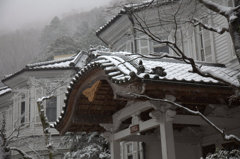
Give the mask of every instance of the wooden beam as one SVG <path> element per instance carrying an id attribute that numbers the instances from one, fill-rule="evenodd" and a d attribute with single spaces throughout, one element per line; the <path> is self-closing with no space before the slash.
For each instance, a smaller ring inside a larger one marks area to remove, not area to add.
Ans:
<path id="1" fill-rule="evenodd" d="M 73 121 L 72 119 L 72 124 L 94 124 L 98 125 L 100 123 L 111 123 L 112 121 L 112 120 L 111 116 L 103 114 L 99 114 L 95 113 L 91 114 L 90 113 L 88 114 L 83 114 L 75 115 Z"/>
<path id="2" fill-rule="evenodd" d="M 193 125 L 203 125 L 207 126 L 210 125 L 199 116 L 187 115 L 176 115 L 174 118 L 174 119 L 173 123 L 176 124 Z M 240 119 L 236 118 L 232 118 L 218 117 L 208 117 L 208 119 L 218 126 L 225 127 L 223 128 L 232 127 L 238 127 L 240 122 Z"/>
<path id="3" fill-rule="evenodd" d="M 128 141 L 145 142 L 159 142 L 161 141 L 159 137 L 160 136 L 152 135 L 133 135 L 129 136 L 125 138 L 124 137 L 124 141 Z M 174 139 L 176 143 L 186 143 L 197 144 L 201 142 L 200 138 L 193 136 L 174 136 Z"/>
<path id="4" fill-rule="evenodd" d="M 193 125 L 199 125 L 210 126 L 205 121 L 198 116 L 186 115 L 177 115 L 174 117 L 173 124 Z M 226 118 L 214 117 L 209 117 L 210 120 L 216 123 L 216 125 L 219 125 L 223 127 L 229 127 L 229 123 L 232 126 L 239 126 L 239 119 Z M 139 123 L 139 132 L 147 131 L 148 130 L 159 126 L 159 122 L 158 121 L 154 119 L 152 119 L 142 122 Z M 131 135 L 130 130 L 131 129 L 127 128 L 114 134 L 114 139 L 117 140 L 121 140 Z"/>
<path id="5" fill-rule="evenodd" d="M 132 135 L 130 136 L 129 136 L 125 138 L 124 137 L 124 141 L 129 141 L 144 142 L 160 142 L 160 138 L 158 136 L 154 135 Z"/>
<path id="6" fill-rule="evenodd" d="M 141 112 L 146 110 L 150 108 L 152 108 L 152 103 L 151 105 L 150 101 L 141 101 L 137 102 L 131 102 L 127 103 L 127 105 L 123 108 L 114 114 L 113 115 L 113 121 L 123 121 L 128 118 L 135 114 L 137 113 L 135 112 Z"/>

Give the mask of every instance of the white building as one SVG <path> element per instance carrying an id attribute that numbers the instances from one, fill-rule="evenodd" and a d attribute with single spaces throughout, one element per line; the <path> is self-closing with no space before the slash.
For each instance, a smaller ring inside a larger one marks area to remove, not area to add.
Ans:
<path id="1" fill-rule="evenodd" d="M 158 22 L 165 19 L 172 19 L 172 15 L 175 13 L 175 9 L 179 6 L 179 0 L 163 1 L 159 0 L 159 3 L 148 8 L 148 2 L 145 4 L 133 4 L 127 5 L 115 16 L 106 24 L 98 29 L 96 33 L 98 37 L 110 47 L 114 51 L 125 51 L 144 54 L 142 55 L 157 54 L 161 52 L 169 52 L 170 54 L 174 54 L 172 50 L 164 45 L 154 42 L 151 38 L 139 31 L 139 22 L 135 19 L 144 19 L 142 23 L 146 22 L 151 32 L 164 39 L 172 39 L 174 29 L 172 24 L 166 24 Z M 185 23 L 178 27 L 177 36 L 178 45 L 184 52 L 187 55 L 198 61 L 203 61 L 213 63 L 218 63 L 225 64 L 234 68 L 237 64 L 236 57 L 233 52 L 232 44 L 229 33 L 225 33 L 222 35 L 206 30 L 199 26 L 193 27 L 187 23 Z M 209 25 L 219 27 L 227 25 L 227 20 L 222 16 L 218 14 L 214 14 L 207 10 L 207 19 L 203 19 L 203 22 Z M 182 10 L 188 13 L 177 13 L 180 15 L 175 18 L 185 18 L 191 14 L 198 16 L 206 16 L 206 11 L 191 11 L 194 4 L 188 6 L 183 2 Z M 221 0 L 215 2 L 221 3 L 226 6 L 234 6 L 234 0 Z M 191 1 L 185 0 L 186 3 L 193 3 L 197 1 Z M 172 20 L 168 23 L 173 23 Z M 159 16 L 158 14 L 164 14 Z"/>
<path id="2" fill-rule="evenodd" d="M 9 100 L 8 110 L 4 108 L 6 104 L 1 102 L 0 109 L 8 112 L 9 131 L 13 130 L 14 124 L 23 125 L 21 131 L 23 136 L 28 137 L 29 141 L 33 140 L 31 136 L 35 137 L 42 135 L 37 114 L 36 99 L 46 95 L 47 91 L 56 90 L 56 98 L 46 102 L 46 113 L 50 120 L 54 121 L 58 117 L 54 125 L 60 133 L 84 131 L 90 132 L 95 131 L 103 132 L 110 143 L 112 158 L 117 159 L 183 159 L 197 159 L 222 147 L 231 149 L 235 145 L 229 141 L 224 141 L 221 135 L 199 117 L 169 104 L 139 96 L 135 94 L 157 98 L 165 98 L 193 109 L 197 108 L 218 126 L 225 129 L 227 133 L 239 135 L 240 129 L 239 124 L 240 120 L 239 115 L 240 110 L 238 102 L 230 104 L 228 98 L 235 92 L 232 88 L 214 79 L 202 77 L 191 72 L 191 66 L 180 61 L 165 59 L 149 59 L 128 52 L 138 53 L 144 55 L 167 53 L 172 56 L 173 51 L 166 46 L 155 43 L 146 36 L 134 30 L 134 24 L 125 8 L 104 26 L 97 31 L 97 36 L 101 39 L 111 48 L 112 52 L 95 50 L 88 53 L 81 53 L 71 58 L 62 61 L 46 62 L 28 65 L 22 70 L 4 79 L 3 83 L 12 89 L 11 94 L 0 94 L 0 98 L 4 98 Z M 187 55 L 192 57 L 202 65 L 202 69 L 207 69 L 222 75 L 238 85 L 237 76 L 240 70 L 232 70 L 238 64 L 232 48 L 230 37 L 227 33 L 220 35 L 206 31 L 199 27 L 187 30 L 185 25 L 177 33 L 178 45 Z M 131 5 L 135 11 L 152 18 L 152 22 L 156 21 L 154 14 L 158 8 L 142 8 L 138 10 L 139 5 Z M 208 17 L 211 24 L 225 24 L 226 22 L 223 17 L 216 15 Z M 169 6 L 175 5 L 178 1 L 162 2 L 158 7 L 169 10 Z M 31 146 L 31 148 L 41 150 L 35 142 Z M 171 29 L 169 34 L 159 34 L 172 39 Z M 232 5 L 232 1 L 228 0 L 225 5 Z M 26 152 L 33 151 L 25 147 Z M 11 100 L 6 96 L 13 96 Z M 25 143 L 20 141 L 19 146 Z M 162 30 L 153 30 L 157 32 Z"/>
<path id="3" fill-rule="evenodd" d="M 82 52 L 74 56 L 59 60 L 36 63 L 26 65 L 26 67 L 19 71 L 13 74 L 8 76 L 1 81 L 7 86 L 0 89 L 0 98 L 1 122 L 5 114 L 7 135 L 10 135 L 13 131 L 15 136 L 19 131 L 19 136 L 11 144 L 12 146 L 17 147 L 33 156 L 38 155 L 43 156 L 47 154 L 46 147 L 44 142 L 42 129 L 37 106 L 37 99 L 47 95 L 54 94 L 54 97 L 44 103 L 46 111 L 46 115 L 50 123 L 54 122 L 60 114 L 62 107 L 67 84 L 69 83 L 72 76 L 83 66 L 84 62 L 78 60 L 86 60 L 87 54 L 88 53 Z M 60 138 L 56 130 L 52 129 L 51 131 L 53 136 L 52 140 L 56 147 L 58 147 Z M 67 147 L 61 147 L 59 154 L 56 154 L 58 158 L 61 158 Z M 17 158 L 20 156 L 16 153 L 13 153 L 13 158 Z"/>

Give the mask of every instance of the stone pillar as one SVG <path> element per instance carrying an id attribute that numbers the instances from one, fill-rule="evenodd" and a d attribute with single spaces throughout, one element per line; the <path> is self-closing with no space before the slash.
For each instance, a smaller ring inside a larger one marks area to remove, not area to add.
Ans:
<path id="1" fill-rule="evenodd" d="M 162 152 L 162 159 L 176 159 L 175 152 L 175 148 L 173 131 L 172 122 L 174 115 L 175 117 L 176 112 L 172 110 L 168 109 L 169 110 L 160 109 L 162 110 L 156 110 L 150 113 L 150 116 L 158 121 L 160 125 L 160 133 Z M 160 107 L 163 108 L 165 107 Z"/>
<path id="2" fill-rule="evenodd" d="M 101 126 L 107 131 L 103 133 L 104 138 L 106 138 L 110 144 L 110 147 L 111 159 L 120 159 L 120 141 L 115 141 L 113 135 L 113 124 L 100 124 L 100 126 Z"/>

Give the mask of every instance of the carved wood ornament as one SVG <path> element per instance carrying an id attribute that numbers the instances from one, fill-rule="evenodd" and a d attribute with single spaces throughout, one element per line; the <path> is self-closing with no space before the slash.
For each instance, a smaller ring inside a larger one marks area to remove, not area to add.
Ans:
<path id="1" fill-rule="evenodd" d="M 89 88 L 85 89 L 82 93 L 84 96 L 88 98 L 89 102 L 93 102 L 95 98 L 96 94 L 97 91 L 101 84 L 101 81 L 97 80 L 99 81 L 97 81 Z"/>

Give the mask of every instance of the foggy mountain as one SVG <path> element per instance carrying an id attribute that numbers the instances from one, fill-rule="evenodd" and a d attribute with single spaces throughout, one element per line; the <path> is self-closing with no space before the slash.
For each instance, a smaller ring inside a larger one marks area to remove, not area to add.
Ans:
<path id="1" fill-rule="evenodd" d="M 79 13 L 75 10 L 72 10 L 60 15 L 56 14 L 47 24 L 43 24 L 43 19 L 39 14 L 37 21 L 30 21 L 24 25 L 20 22 L 25 20 L 24 18 L 11 22 L 11 15 L 9 10 L 9 19 L 1 18 L 0 24 L 4 24 L 0 28 L 0 79 L 4 78 L 5 75 L 11 74 L 23 68 L 27 64 L 52 59 L 53 55 L 70 54 L 77 53 L 81 50 L 88 50 L 91 46 L 104 45 L 95 35 L 95 31 L 114 15 L 118 12 L 118 8 L 124 3 L 129 0 L 115 0 L 104 0 L 105 3 L 111 3 L 107 6 L 94 8 L 92 3 L 95 1 L 95 6 L 103 2 L 92 0 L 85 4 L 91 5 L 91 10 Z M 3 17 L 4 6 L 3 4 L 0 13 L 0 17 Z M 12 28 L 17 28 L 17 31 L 11 31 Z M 49 16 L 59 12 L 52 12 Z M 31 16 L 27 16 L 28 19 L 31 19 Z M 6 25 L 3 20 L 7 21 Z M 65 0 L 61 0 L 67 4 Z M 18 9 L 16 5 L 14 9 Z M 34 7 L 30 10 L 33 11 Z M 5 28 L 9 27 L 9 30 Z M 13 0 L 12 3 L 16 0 Z M 31 1 L 27 0 L 23 0 L 26 1 Z M 4 26 L 8 27 L 3 28 Z"/>
<path id="2" fill-rule="evenodd" d="M 80 13 L 70 13 L 61 18 L 55 17 L 46 25 L 42 28 L 32 29 L 19 29 L 16 31 L 7 32 L 0 34 L 0 78 L 2 79 L 5 75 L 14 73 L 19 70 L 23 68 L 26 64 L 51 59 L 53 55 L 62 54 L 70 54 L 79 52 L 81 50 L 88 50 L 91 45 L 97 45 L 103 43 L 96 37 L 95 33 L 96 29 L 102 25 L 106 22 L 105 11 L 105 7 L 100 8 L 95 8 L 89 11 Z"/>

